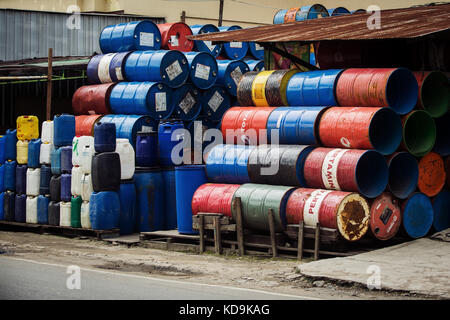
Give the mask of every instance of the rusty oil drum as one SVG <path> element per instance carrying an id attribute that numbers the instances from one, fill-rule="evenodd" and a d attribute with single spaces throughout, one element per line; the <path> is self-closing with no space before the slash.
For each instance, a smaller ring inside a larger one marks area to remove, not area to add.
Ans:
<path id="1" fill-rule="evenodd" d="M 436 196 L 443 188 L 445 184 L 446 180 L 446 175 L 443 158 L 438 154 L 434 152 L 427 153 L 427 155 L 420 159 L 418 167 L 419 167 L 419 172 L 418 187 L 420 191 L 429 197 Z"/>
<path id="2" fill-rule="evenodd" d="M 106 83 L 108 84 L 103 84 L 83 86 L 77 89 L 74 94 L 72 100 L 72 109 L 74 114 L 78 115 L 97 114 L 108 114 L 111 112 L 110 109 L 109 100 L 112 90 L 117 83 Z"/>
<path id="3" fill-rule="evenodd" d="M 232 215 L 232 201 L 234 194 L 241 185 L 235 184 L 222 184 L 208 183 L 200 186 L 195 192 L 192 199 L 192 208 L 193 216 L 200 212 L 209 213 L 219 213 L 231 217 Z"/>
<path id="4" fill-rule="evenodd" d="M 397 198 L 401 199 L 405 199 L 411 195 L 417 188 L 419 176 L 419 171 L 418 162 L 416 158 L 407 152 L 397 152 L 387 157 L 387 162 L 389 170 L 389 175 L 388 190 Z"/>
<path id="5" fill-rule="evenodd" d="M 369 220 L 370 212 L 369 205 L 365 199 L 357 193 L 317 189 L 300 188 L 293 191 L 287 202 L 286 209 L 286 219 L 288 224 L 297 224 L 303 221 L 305 225 L 314 227 L 319 223 L 321 227 L 337 229 L 342 237 L 349 241 L 356 241 L 360 239 L 367 233 L 369 226 Z"/>
<path id="6" fill-rule="evenodd" d="M 81 115 L 79 116 L 75 116 L 75 132 L 76 136 L 93 136 L 94 134 L 94 125 L 101 119 L 102 115 Z"/>
<path id="7" fill-rule="evenodd" d="M 394 237 L 397 233 L 401 225 L 401 213 L 400 208 L 398 202 L 390 193 L 384 193 L 372 201 L 370 209 L 370 234 L 377 239 L 382 240 L 388 240 Z"/>
<path id="8" fill-rule="evenodd" d="M 244 106 L 253 106 L 252 93 L 252 84 L 259 72 L 255 71 L 249 71 L 242 76 L 238 84 L 237 91 L 237 98 L 239 105 Z"/>
<path id="9" fill-rule="evenodd" d="M 286 90 L 288 83 L 292 76 L 300 72 L 298 69 L 287 69 L 283 70 L 276 70 L 270 74 L 265 85 L 265 96 L 268 106 L 287 106 L 288 104 L 286 94 Z"/>

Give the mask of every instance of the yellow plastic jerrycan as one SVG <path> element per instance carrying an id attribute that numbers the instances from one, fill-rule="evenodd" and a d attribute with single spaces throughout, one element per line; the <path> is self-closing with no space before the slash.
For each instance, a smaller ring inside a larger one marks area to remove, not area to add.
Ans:
<path id="1" fill-rule="evenodd" d="M 27 115 L 23 116 L 19 116 L 16 121 L 17 125 L 17 139 L 20 140 L 30 140 L 39 138 L 39 124 L 38 119 L 36 116 L 30 115 Z"/>
<path id="2" fill-rule="evenodd" d="M 19 164 L 27 164 L 28 158 L 28 147 L 29 141 L 27 140 L 18 140 L 16 145 L 17 149 L 17 154 L 16 156 L 18 165 Z"/>

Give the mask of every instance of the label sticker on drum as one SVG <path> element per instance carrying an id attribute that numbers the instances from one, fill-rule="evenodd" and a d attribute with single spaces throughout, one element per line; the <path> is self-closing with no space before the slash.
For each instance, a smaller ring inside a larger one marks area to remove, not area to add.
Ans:
<path id="1" fill-rule="evenodd" d="M 196 65 L 195 75 L 193 75 L 197 78 L 199 78 L 205 80 L 209 80 L 210 68 L 211 67 L 198 63 Z"/>
<path id="2" fill-rule="evenodd" d="M 122 68 L 120 67 L 115 67 L 116 78 L 119 80 L 124 80 L 122 73 Z"/>
<path id="3" fill-rule="evenodd" d="M 236 85 L 237 86 L 239 82 L 241 77 L 242 77 L 242 73 L 239 67 L 236 67 L 230 74 L 230 75 L 235 83 Z"/>
<path id="4" fill-rule="evenodd" d="M 183 111 L 186 115 L 190 111 L 195 104 L 196 102 L 195 98 L 192 96 L 190 92 L 188 92 L 181 102 L 180 101 L 179 106 Z"/>
<path id="5" fill-rule="evenodd" d="M 316 190 L 311 193 L 310 197 L 306 200 L 303 212 L 303 218 L 305 225 L 310 226 L 315 226 L 319 221 L 319 213 L 321 205 L 325 197 L 332 191 L 330 190 Z"/>
<path id="6" fill-rule="evenodd" d="M 264 47 L 260 45 L 257 43 L 255 43 L 255 49 L 259 51 L 260 50 L 264 50 Z"/>
<path id="7" fill-rule="evenodd" d="M 341 190 L 337 180 L 337 170 L 339 162 L 342 157 L 348 150 L 338 149 L 334 149 L 327 154 L 323 162 L 322 167 L 322 180 L 324 185 L 326 189 Z"/>
<path id="8" fill-rule="evenodd" d="M 153 127 L 149 126 L 142 126 L 141 129 L 141 131 L 145 133 L 152 132 L 153 132 Z"/>
<path id="9" fill-rule="evenodd" d="M 212 44 L 212 41 L 204 41 L 204 43 L 208 48 L 210 52 L 213 52 L 216 47 L 216 46 Z"/>
<path id="10" fill-rule="evenodd" d="M 242 42 L 231 42 L 229 43 L 230 47 L 231 48 L 242 48 Z"/>
<path id="11" fill-rule="evenodd" d="M 155 108 L 156 112 L 163 112 L 167 110 L 166 92 L 158 92 L 156 93 L 155 94 Z"/>
<path id="12" fill-rule="evenodd" d="M 152 33 L 144 32 L 140 32 L 140 46 L 148 46 L 153 47 L 154 45 L 154 34 Z"/>
<path id="13" fill-rule="evenodd" d="M 170 40 L 172 46 L 179 46 L 179 41 L 177 36 L 175 35 L 171 35 Z"/>
<path id="14" fill-rule="evenodd" d="M 213 94 L 213 95 L 208 102 L 208 105 L 215 113 L 217 110 L 224 100 L 223 96 L 217 91 Z"/>
<path id="15" fill-rule="evenodd" d="M 169 67 L 166 68 L 166 72 L 168 76 L 170 81 L 171 81 L 181 74 L 182 73 L 182 69 L 178 60 L 174 61 Z"/>

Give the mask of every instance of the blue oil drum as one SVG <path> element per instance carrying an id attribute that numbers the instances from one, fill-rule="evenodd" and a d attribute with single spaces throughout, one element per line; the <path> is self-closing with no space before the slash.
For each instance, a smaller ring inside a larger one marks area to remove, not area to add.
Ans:
<path id="1" fill-rule="evenodd" d="M 86 72 L 87 80 L 88 84 L 100 84 L 101 82 L 98 75 L 98 69 L 100 61 L 104 56 L 105 55 L 95 55 L 94 54 L 88 63 Z"/>
<path id="2" fill-rule="evenodd" d="M 200 89 L 207 89 L 213 86 L 216 82 L 218 74 L 218 68 L 216 60 L 214 56 L 209 53 L 205 52 L 186 52 L 185 55 L 187 59 L 189 66 L 190 70 L 189 79 L 194 85 Z"/>
<path id="3" fill-rule="evenodd" d="M 158 150 L 158 136 L 157 132 L 144 132 L 142 131 L 137 133 L 136 150 L 136 167 L 150 167 L 158 165 L 158 158 L 157 154 Z"/>
<path id="4" fill-rule="evenodd" d="M 71 202 L 71 174 L 62 174 L 61 177 L 61 192 L 60 197 L 61 195 L 61 201 L 66 202 Z"/>
<path id="5" fill-rule="evenodd" d="M 164 189 L 165 225 L 164 229 L 169 230 L 173 230 L 177 228 L 177 221 L 176 198 L 176 194 L 175 171 L 175 167 L 167 167 L 163 168 L 161 172 L 164 183 Z"/>
<path id="6" fill-rule="evenodd" d="M 50 166 L 46 165 L 42 165 L 41 167 L 40 178 L 40 194 L 43 195 L 49 195 L 50 193 L 50 182 L 52 175 Z"/>
<path id="7" fill-rule="evenodd" d="M 128 81 L 144 81 L 161 82 L 172 88 L 177 88 L 185 83 L 189 76 L 189 66 L 186 57 L 182 52 L 175 50 L 158 50 L 154 51 L 136 51 L 130 54 L 126 60 L 125 65 L 125 73 Z"/>
<path id="8" fill-rule="evenodd" d="M 27 198 L 26 194 L 16 194 L 15 199 L 15 221 L 25 223 L 26 221 L 26 198 Z"/>
<path id="9" fill-rule="evenodd" d="M 5 220 L 4 209 L 4 200 L 5 192 L 0 192 L 0 221 Z"/>
<path id="10" fill-rule="evenodd" d="M 260 45 L 255 42 L 248 42 L 248 45 L 249 49 L 247 55 L 248 55 L 256 59 L 257 60 L 264 60 L 264 47 Z"/>
<path id="11" fill-rule="evenodd" d="M 419 238 L 424 236 L 428 233 L 431 228 L 433 221 L 434 212 L 432 204 L 429 198 L 425 194 L 417 192 L 412 195 L 406 200 L 402 203 L 402 224 L 403 230 L 409 237 L 414 238 Z"/>
<path id="12" fill-rule="evenodd" d="M 433 223 L 433 227 L 435 231 L 439 232 L 446 229 L 450 228 L 450 190 L 442 190 L 433 200 L 432 202 L 434 214 Z"/>
<path id="13" fill-rule="evenodd" d="M 174 103 L 175 108 L 173 116 L 180 119 L 184 121 L 189 121 L 195 119 L 200 113 L 202 109 L 201 99 L 201 95 L 199 89 L 192 84 L 185 84 L 175 90 L 173 95 Z"/>
<path id="14" fill-rule="evenodd" d="M 342 73 L 343 69 L 331 69 L 329 70 L 320 70 L 297 73 L 291 77 L 287 85 L 286 92 L 287 101 L 289 106 L 336 106 L 337 104 L 335 96 L 335 87 L 340 74 Z"/>
<path id="15" fill-rule="evenodd" d="M 60 202 L 50 201 L 48 209 L 48 224 L 50 225 L 59 226 L 60 224 Z"/>
<path id="16" fill-rule="evenodd" d="M 71 146 L 60 147 L 61 151 L 61 172 L 64 173 L 71 173 L 72 169 L 72 146 Z"/>
<path id="17" fill-rule="evenodd" d="M 160 122 L 158 129 L 158 155 L 159 163 L 164 166 L 172 166 L 181 164 L 183 155 L 182 150 L 182 143 L 184 136 L 183 131 L 184 127 L 183 122 L 175 120 L 173 121 L 168 121 Z M 180 148 L 180 150 L 174 157 L 172 160 L 172 152 L 175 147 Z"/>
<path id="18" fill-rule="evenodd" d="M 61 173 L 61 148 L 56 148 L 52 149 L 50 157 L 51 171 L 52 175 L 60 175 Z"/>
<path id="19" fill-rule="evenodd" d="M 110 191 L 114 191 L 118 192 L 120 187 L 121 170 L 120 161 L 120 157 L 118 153 L 114 152 L 103 152 L 95 155 L 92 159 L 92 172 L 91 174 L 93 191 L 97 192 Z"/>
<path id="20" fill-rule="evenodd" d="M 231 98 L 228 92 L 222 87 L 216 85 L 203 92 L 201 100 L 202 108 L 202 114 L 207 117 L 214 122 L 220 122 L 224 114 L 231 106 Z"/>
<path id="21" fill-rule="evenodd" d="M 50 197 L 49 196 L 39 195 L 37 201 L 37 223 L 40 224 L 48 224 L 48 209 L 50 201 Z"/>
<path id="22" fill-rule="evenodd" d="M 6 160 L 6 136 L 4 135 L 0 135 L 0 164 L 3 164 Z"/>
<path id="23" fill-rule="evenodd" d="M 177 222 L 178 232 L 182 234 L 198 234 L 198 232 L 193 230 L 192 225 L 192 209 L 191 204 L 193 195 L 199 186 L 207 182 L 205 166 L 203 165 L 189 165 L 187 166 L 179 166 L 175 168 L 176 201 L 177 215 Z"/>
<path id="24" fill-rule="evenodd" d="M 5 177 L 5 166 L 2 164 L 0 164 L 0 192 L 4 192 L 6 190 L 5 187 L 4 181 Z"/>
<path id="25" fill-rule="evenodd" d="M 124 235 L 133 233 L 135 229 L 136 219 L 136 192 L 135 183 L 133 179 L 128 181 L 122 181 L 120 185 L 119 194 L 118 192 L 120 203 L 120 213 L 119 224 L 120 234 Z"/>
<path id="26" fill-rule="evenodd" d="M 275 15 L 274 16 L 273 20 L 273 24 L 280 24 L 284 23 L 284 18 L 288 10 L 286 9 L 282 9 L 278 11 L 277 11 Z"/>
<path id="27" fill-rule="evenodd" d="M 271 136 L 272 130 L 278 130 L 279 142 L 273 141 L 274 144 L 314 145 L 319 145 L 319 138 L 315 130 L 318 126 L 320 115 L 325 111 L 326 107 L 278 107 L 270 115 L 267 122 L 268 143 L 272 143 L 272 138 Z"/>
<path id="28" fill-rule="evenodd" d="M 222 49 L 222 44 L 217 44 L 213 45 L 211 41 L 206 41 L 194 40 L 194 51 L 202 52 L 206 52 L 211 54 L 215 57 L 218 57 Z M 211 24 L 207 24 L 203 25 L 194 25 L 190 26 L 193 35 L 209 33 L 214 32 L 220 32 L 220 30 L 215 26 Z"/>
<path id="29" fill-rule="evenodd" d="M 225 57 L 232 60 L 238 60 L 242 59 L 246 56 L 248 49 L 248 43 L 246 42 L 225 42 L 222 47 L 221 54 Z M 220 32 L 236 30 L 240 30 L 243 28 L 237 25 L 232 25 L 234 26 L 223 26 L 219 27 Z"/>
<path id="30" fill-rule="evenodd" d="M 160 169 L 157 168 L 151 169 L 136 168 L 135 176 L 135 180 L 137 204 L 137 224 L 139 232 L 145 232 L 150 231 L 163 230 L 165 226 L 164 189 L 164 183 Z"/>
<path id="31" fill-rule="evenodd" d="M 7 191 L 4 194 L 3 206 L 4 210 L 4 220 L 9 221 L 15 221 L 15 194 L 16 193 Z"/>
<path id="32" fill-rule="evenodd" d="M 60 115 L 55 115 L 54 117 L 53 124 L 54 128 L 53 141 L 55 147 L 66 146 L 72 146 L 72 141 L 75 135 L 75 116 L 67 114 L 62 114 Z"/>
<path id="33" fill-rule="evenodd" d="M 109 230 L 119 228 L 120 212 L 120 202 L 118 193 L 113 191 L 104 191 L 102 192 L 93 192 L 91 195 L 89 205 L 89 213 L 92 229 L 97 230 Z"/>
<path id="34" fill-rule="evenodd" d="M 16 161 L 11 161 L 9 160 L 5 162 L 4 167 L 5 165 L 4 172 L 4 186 L 5 190 L 14 191 L 15 191 L 16 187 L 16 169 L 17 165 Z"/>
<path id="35" fill-rule="evenodd" d="M 131 51 L 127 51 L 129 52 L 119 52 L 114 55 L 109 65 L 109 75 L 113 83 L 114 82 L 118 82 L 126 80 L 125 69 L 125 64 L 126 60 L 131 53 Z"/>
<path id="36" fill-rule="evenodd" d="M 175 107 L 172 96 L 172 89 L 160 82 L 123 82 L 118 84 L 111 90 L 110 101 L 110 106 L 113 112 L 118 114 L 150 115 L 154 120 L 167 119 L 173 112 Z"/>
<path id="37" fill-rule="evenodd" d="M 96 55 L 91 58 L 87 66 L 87 79 L 89 84 L 95 84 L 116 82 L 125 81 L 125 73 L 124 69 L 126 60 L 131 51 L 122 52 L 99 55 Z"/>
<path id="38" fill-rule="evenodd" d="M 16 181 L 16 194 L 26 194 L 26 181 L 27 169 L 28 169 L 26 165 L 17 165 L 16 168 L 16 175 L 15 173 Z"/>
<path id="39" fill-rule="evenodd" d="M 256 146 L 220 144 L 211 149 L 206 160 L 206 171 L 209 182 L 241 184 L 250 183 L 247 167 L 250 154 L 255 148 Z"/>
<path id="40" fill-rule="evenodd" d="M 218 60 L 218 77 L 217 84 L 225 87 L 229 94 L 233 96 L 237 96 L 237 86 L 239 82 L 242 75 L 249 71 L 249 67 L 246 63 L 242 61 L 232 60 Z"/>
<path id="41" fill-rule="evenodd" d="M 115 123 L 104 122 L 102 118 L 102 120 L 96 123 L 94 127 L 94 144 L 95 152 L 101 153 L 106 152 L 114 152 L 116 148 L 116 127 Z"/>
<path id="42" fill-rule="evenodd" d="M 58 202 L 62 201 L 61 200 L 61 175 L 57 176 L 53 176 L 51 177 L 49 186 L 50 192 L 51 201 Z"/>
<path id="43" fill-rule="evenodd" d="M 258 72 L 266 70 L 264 68 L 264 60 L 244 60 L 245 64 L 246 62 L 248 66 L 250 71 L 256 71 Z"/>
<path id="44" fill-rule="evenodd" d="M 16 151 L 17 145 L 16 147 L 17 141 L 17 130 L 8 129 L 5 135 L 6 139 L 5 144 L 5 154 L 6 160 L 16 160 Z"/>
<path id="45" fill-rule="evenodd" d="M 39 168 L 40 166 L 40 153 L 41 139 L 33 139 L 29 142 L 28 147 L 28 162 L 27 164 L 29 168 Z"/>
<path id="46" fill-rule="evenodd" d="M 330 16 L 329 15 L 328 11 L 323 5 L 317 4 L 313 4 L 315 5 L 301 7 L 299 11 L 298 9 L 295 19 L 297 21 L 299 21 L 310 20 L 322 17 L 322 18 Z"/>
<path id="47" fill-rule="evenodd" d="M 140 21 L 136 21 L 107 26 L 101 32 L 99 41 L 100 47 L 103 53 L 122 52 L 136 50 L 158 50 L 161 46 L 161 34 L 156 24 L 149 20 L 144 20 Z"/>
<path id="48" fill-rule="evenodd" d="M 158 122 L 148 116 L 115 114 L 117 115 L 106 115 L 102 117 L 101 121 L 103 122 L 114 123 L 116 126 L 116 139 L 121 138 L 128 139 L 134 148 L 136 145 L 136 140 L 137 132 L 142 131 L 157 131 Z"/>
<path id="49" fill-rule="evenodd" d="M 336 7 L 338 8 L 327 9 L 329 16 L 335 17 L 334 16 L 350 15 L 352 13 L 349 10 L 344 7 Z"/>

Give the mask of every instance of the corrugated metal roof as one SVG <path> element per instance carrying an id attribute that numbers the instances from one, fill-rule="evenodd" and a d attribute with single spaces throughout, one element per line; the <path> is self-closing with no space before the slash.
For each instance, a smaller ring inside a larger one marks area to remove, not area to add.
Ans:
<path id="1" fill-rule="evenodd" d="M 8 9 L 0 9 L 0 60 L 7 61 L 25 59 L 46 57 L 48 54 L 48 48 L 52 47 L 54 56 L 91 56 L 94 52 L 101 53 L 99 45 L 99 36 L 103 28 L 109 25 L 138 20 L 147 19 L 151 20 L 156 23 L 164 23 L 164 18 L 155 18 L 140 16 L 110 14 L 82 13 L 79 15 L 80 21 L 80 29 L 70 29 L 67 24 L 70 20 L 71 14 L 65 13 L 32 11 Z"/>
<path id="2" fill-rule="evenodd" d="M 381 28 L 370 30 L 367 24 L 370 13 L 366 13 L 322 18 L 311 20 L 251 28 L 225 32 L 204 34 L 191 37 L 196 40 L 229 42 L 236 41 L 277 42 L 302 41 L 345 40 L 399 39 L 415 38 L 450 30 L 450 4 L 441 4 L 443 5 L 425 6 L 381 11 Z"/>

